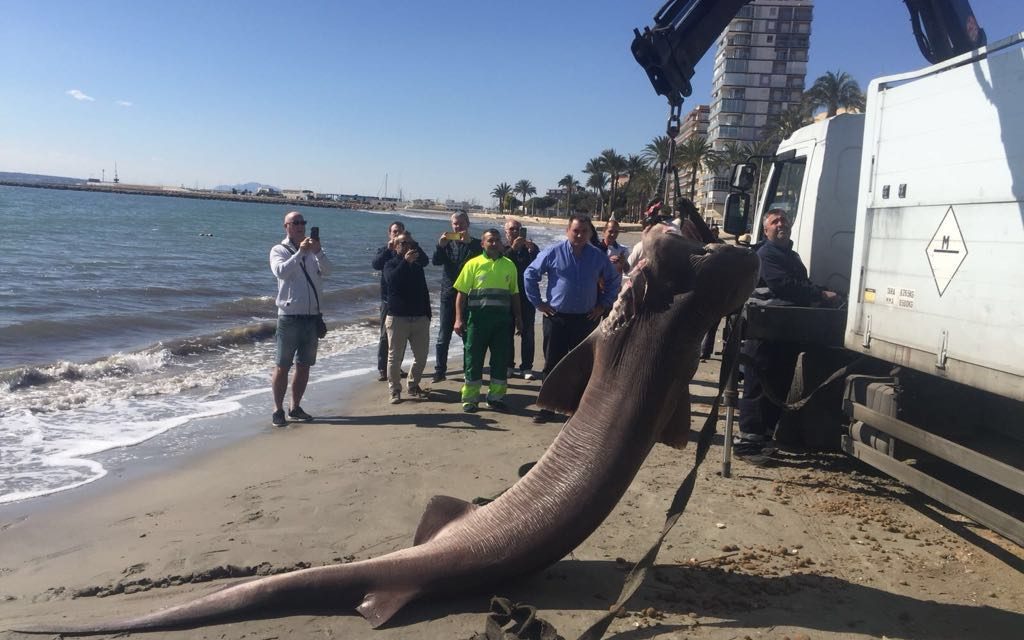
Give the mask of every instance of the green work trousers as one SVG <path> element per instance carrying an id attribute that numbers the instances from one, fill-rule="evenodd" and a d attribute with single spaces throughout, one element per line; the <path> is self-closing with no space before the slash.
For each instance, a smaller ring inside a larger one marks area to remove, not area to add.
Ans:
<path id="1" fill-rule="evenodd" d="M 478 403 L 482 382 L 483 368 L 486 352 L 490 350 L 490 382 L 487 400 L 502 400 L 507 392 L 507 370 L 511 363 L 508 337 L 511 330 L 512 317 L 507 309 L 490 309 L 469 310 L 465 331 L 464 356 L 465 381 L 461 393 L 463 403 Z"/>

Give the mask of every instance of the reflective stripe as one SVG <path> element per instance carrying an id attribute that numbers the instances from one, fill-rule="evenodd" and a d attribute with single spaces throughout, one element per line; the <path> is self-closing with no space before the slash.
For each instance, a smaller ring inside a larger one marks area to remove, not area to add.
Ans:
<path id="1" fill-rule="evenodd" d="M 468 307 L 473 308 L 492 308 L 511 309 L 511 295 L 508 290 L 502 289 L 476 289 L 469 293 Z"/>

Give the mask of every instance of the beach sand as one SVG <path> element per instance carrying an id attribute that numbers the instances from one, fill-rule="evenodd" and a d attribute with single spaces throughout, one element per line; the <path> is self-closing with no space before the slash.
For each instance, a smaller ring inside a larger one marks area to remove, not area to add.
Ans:
<path id="1" fill-rule="evenodd" d="M 531 404 L 541 383 L 510 380 L 509 413 L 463 414 L 458 403 L 459 370 L 446 382 L 433 385 L 430 400 L 388 405 L 386 385 L 366 377 L 342 395 L 335 382 L 317 385 L 315 369 L 304 407 L 320 419 L 278 430 L 269 425 L 269 414 L 246 418 L 251 436 L 129 480 L 104 479 L 96 488 L 0 509 L 0 629 L 51 622 L 82 623 L 145 613 L 212 592 L 241 576 L 365 559 L 409 546 L 425 503 L 436 493 L 467 499 L 493 495 L 515 481 L 518 466 L 537 459 L 560 430 L 560 424 L 533 425 Z M 783 465 L 763 470 L 735 461 L 731 480 L 720 477 L 721 434 L 700 474 L 691 505 L 664 545 L 656 570 L 611 629 L 626 638 L 913 638 L 1018 637 L 1024 626 L 1024 589 L 1022 549 L 957 516 L 921 500 L 892 481 L 841 455 L 786 454 Z M 155 639 L 216 638 L 393 638 L 468 639 L 482 631 L 491 594 L 531 604 L 567 638 L 574 638 L 617 598 L 627 569 L 657 537 L 673 492 L 692 464 L 694 436 L 684 452 L 657 445 L 624 498 L 603 525 L 569 557 L 537 575 L 458 598 L 413 603 L 376 632 L 355 612 L 266 612 L 265 616 L 183 630 L 131 635 Z M 694 382 L 693 430 L 698 431 L 716 389 L 718 357 L 702 365 Z"/>

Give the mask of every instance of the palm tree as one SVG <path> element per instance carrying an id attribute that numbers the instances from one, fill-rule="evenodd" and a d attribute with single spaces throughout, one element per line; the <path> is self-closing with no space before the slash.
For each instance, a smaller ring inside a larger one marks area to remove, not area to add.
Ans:
<path id="1" fill-rule="evenodd" d="M 811 105 L 805 101 L 788 108 L 770 119 L 764 130 L 766 140 L 770 141 L 776 144 L 787 138 L 796 130 L 812 122 Z"/>
<path id="2" fill-rule="evenodd" d="M 607 175 L 602 172 L 595 173 L 591 173 L 586 183 L 587 188 L 593 189 L 598 199 L 597 206 L 602 208 L 604 202 L 603 198 L 604 188 L 607 182 Z"/>
<path id="3" fill-rule="evenodd" d="M 839 71 L 833 72 L 829 71 L 815 80 L 811 88 L 804 94 L 814 108 L 825 107 L 827 117 L 832 117 L 836 115 L 839 108 L 844 108 L 850 111 L 863 111 L 865 104 L 865 98 L 856 80 L 845 72 Z"/>
<path id="4" fill-rule="evenodd" d="M 595 190 L 599 197 L 599 207 L 603 208 L 604 198 L 604 187 L 607 182 L 607 176 L 603 161 L 599 156 L 588 160 L 583 172 L 590 176 L 586 182 L 586 186 Z"/>
<path id="5" fill-rule="evenodd" d="M 491 196 L 497 198 L 499 205 L 499 214 L 504 213 L 504 206 L 507 199 L 513 192 L 513 187 L 509 184 L 505 182 L 501 182 L 491 191 Z"/>
<path id="6" fill-rule="evenodd" d="M 688 170 L 690 175 L 689 199 L 695 200 L 697 177 L 702 168 L 709 168 L 712 162 L 716 158 L 717 154 L 704 136 L 692 136 L 679 145 L 677 151 L 677 161 L 680 166 Z"/>
<path id="7" fill-rule="evenodd" d="M 537 193 L 536 189 L 528 179 L 522 179 L 515 184 L 514 191 L 522 196 L 523 208 L 524 215 L 526 212 L 526 204 L 528 197 Z"/>
<path id="8" fill-rule="evenodd" d="M 641 153 L 641 157 L 652 166 L 656 166 L 659 174 L 663 171 L 664 167 L 668 160 L 668 156 L 670 141 L 668 136 L 663 135 L 654 137 L 651 142 L 646 145 Z"/>
<path id="9" fill-rule="evenodd" d="M 631 212 L 630 199 L 635 202 L 639 201 L 639 178 L 642 173 L 649 170 L 648 165 L 641 155 L 635 154 L 629 154 L 626 159 L 625 166 L 625 173 L 627 177 L 626 191 L 627 199 L 627 212 Z"/>
<path id="10" fill-rule="evenodd" d="M 618 180 L 625 173 L 626 167 L 626 160 L 613 149 L 609 148 L 602 151 L 600 157 L 603 163 L 605 171 L 609 174 L 610 180 L 609 212 L 610 216 L 614 214 L 615 198 Z"/>
<path id="11" fill-rule="evenodd" d="M 566 174 L 557 184 L 561 187 L 565 188 L 566 192 L 565 203 L 565 210 L 567 215 L 569 214 L 572 195 L 574 191 L 580 187 L 579 183 L 572 174 Z"/>

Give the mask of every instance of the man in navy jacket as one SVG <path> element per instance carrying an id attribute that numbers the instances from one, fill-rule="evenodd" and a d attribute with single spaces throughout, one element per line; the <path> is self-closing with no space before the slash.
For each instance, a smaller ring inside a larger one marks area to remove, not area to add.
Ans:
<path id="1" fill-rule="evenodd" d="M 744 341 L 744 353 L 753 359 L 753 366 L 744 367 L 743 397 L 739 402 L 739 442 L 735 448 L 736 456 L 762 466 L 769 462 L 767 446 L 782 412 L 782 408 L 770 400 L 764 392 L 768 380 L 776 397 L 785 399 L 793 377 L 796 361 L 801 349 L 799 343 L 755 340 Z M 765 240 L 758 245 L 757 252 L 761 262 L 759 286 L 770 288 L 773 297 L 801 306 L 830 305 L 838 301 L 838 294 L 818 286 L 810 281 L 807 271 L 798 254 L 792 248 L 791 223 L 783 209 L 771 209 L 764 215 L 763 224 Z"/>

